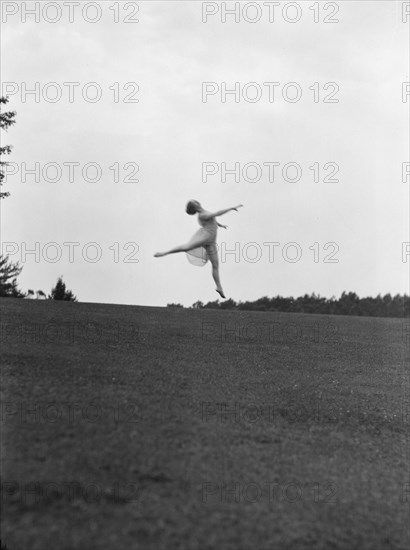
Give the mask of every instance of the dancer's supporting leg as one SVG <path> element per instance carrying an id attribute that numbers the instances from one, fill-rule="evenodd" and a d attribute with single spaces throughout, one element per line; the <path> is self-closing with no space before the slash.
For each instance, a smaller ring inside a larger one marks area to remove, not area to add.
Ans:
<path id="1" fill-rule="evenodd" d="M 226 298 L 224 294 L 220 280 L 219 271 L 219 261 L 216 244 L 211 244 L 205 246 L 209 259 L 212 265 L 212 275 L 216 285 L 216 291 L 220 294 L 222 298 Z"/>

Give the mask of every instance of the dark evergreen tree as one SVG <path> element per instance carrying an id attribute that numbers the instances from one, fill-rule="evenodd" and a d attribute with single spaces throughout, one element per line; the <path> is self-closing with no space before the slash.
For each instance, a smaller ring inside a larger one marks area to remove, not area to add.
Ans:
<path id="1" fill-rule="evenodd" d="M 26 295 L 18 289 L 17 280 L 18 275 L 22 272 L 22 267 L 18 263 L 14 263 L 6 256 L 0 256 L 0 297 L 13 297 L 22 298 Z"/>
<path id="2" fill-rule="evenodd" d="M 61 275 L 58 279 L 56 284 L 54 288 L 52 288 L 51 293 L 48 297 L 49 299 L 66 301 L 70 301 L 77 302 L 77 298 L 71 290 L 67 290 L 64 282 Z"/>

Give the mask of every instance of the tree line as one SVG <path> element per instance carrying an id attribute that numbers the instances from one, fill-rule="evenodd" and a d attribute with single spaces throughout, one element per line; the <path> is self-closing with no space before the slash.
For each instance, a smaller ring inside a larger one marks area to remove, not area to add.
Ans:
<path id="1" fill-rule="evenodd" d="M 365 316 L 380 317 L 391 317 L 402 318 L 410 316 L 410 296 L 397 294 L 393 296 L 389 294 L 361 298 L 354 292 L 343 292 L 338 299 L 334 297 L 326 298 L 314 293 L 305 295 L 295 298 L 291 297 L 275 296 L 270 298 L 266 296 L 253 301 L 237 302 L 231 299 L 221 302 L 217 300 L 206 303 L 199 301 L 192 304 L 191 308 L 198 309 L 241 310 L 320 314 Z M 167 304 L 168 307 L 184 307 L 180 304 Z"/>

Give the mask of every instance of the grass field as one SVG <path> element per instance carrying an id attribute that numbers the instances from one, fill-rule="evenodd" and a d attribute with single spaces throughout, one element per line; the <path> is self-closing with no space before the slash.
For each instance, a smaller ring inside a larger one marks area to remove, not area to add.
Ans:
<path id="1" fill-rule="evenodd" d="M 409 548 L 409 392 L 409 324 L 407 320 L 275 313 L 180 309 L 1 299 L 2 356 L 2 542 L 10 550 L 174 550 L 332 550 L 376 550 Z"/>

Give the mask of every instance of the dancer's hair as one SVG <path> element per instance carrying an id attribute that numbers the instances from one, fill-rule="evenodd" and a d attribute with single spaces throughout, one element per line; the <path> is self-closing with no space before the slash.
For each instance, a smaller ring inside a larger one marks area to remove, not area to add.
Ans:
<path id="1" fill-rule="evenodd" d="M 199 202 L 195 200 L 191 200 L 187 203 L 186 207 L 186 211 L 189 215 L 193 215 L 197 212 L 197 208 L 196 203 Z"/>

